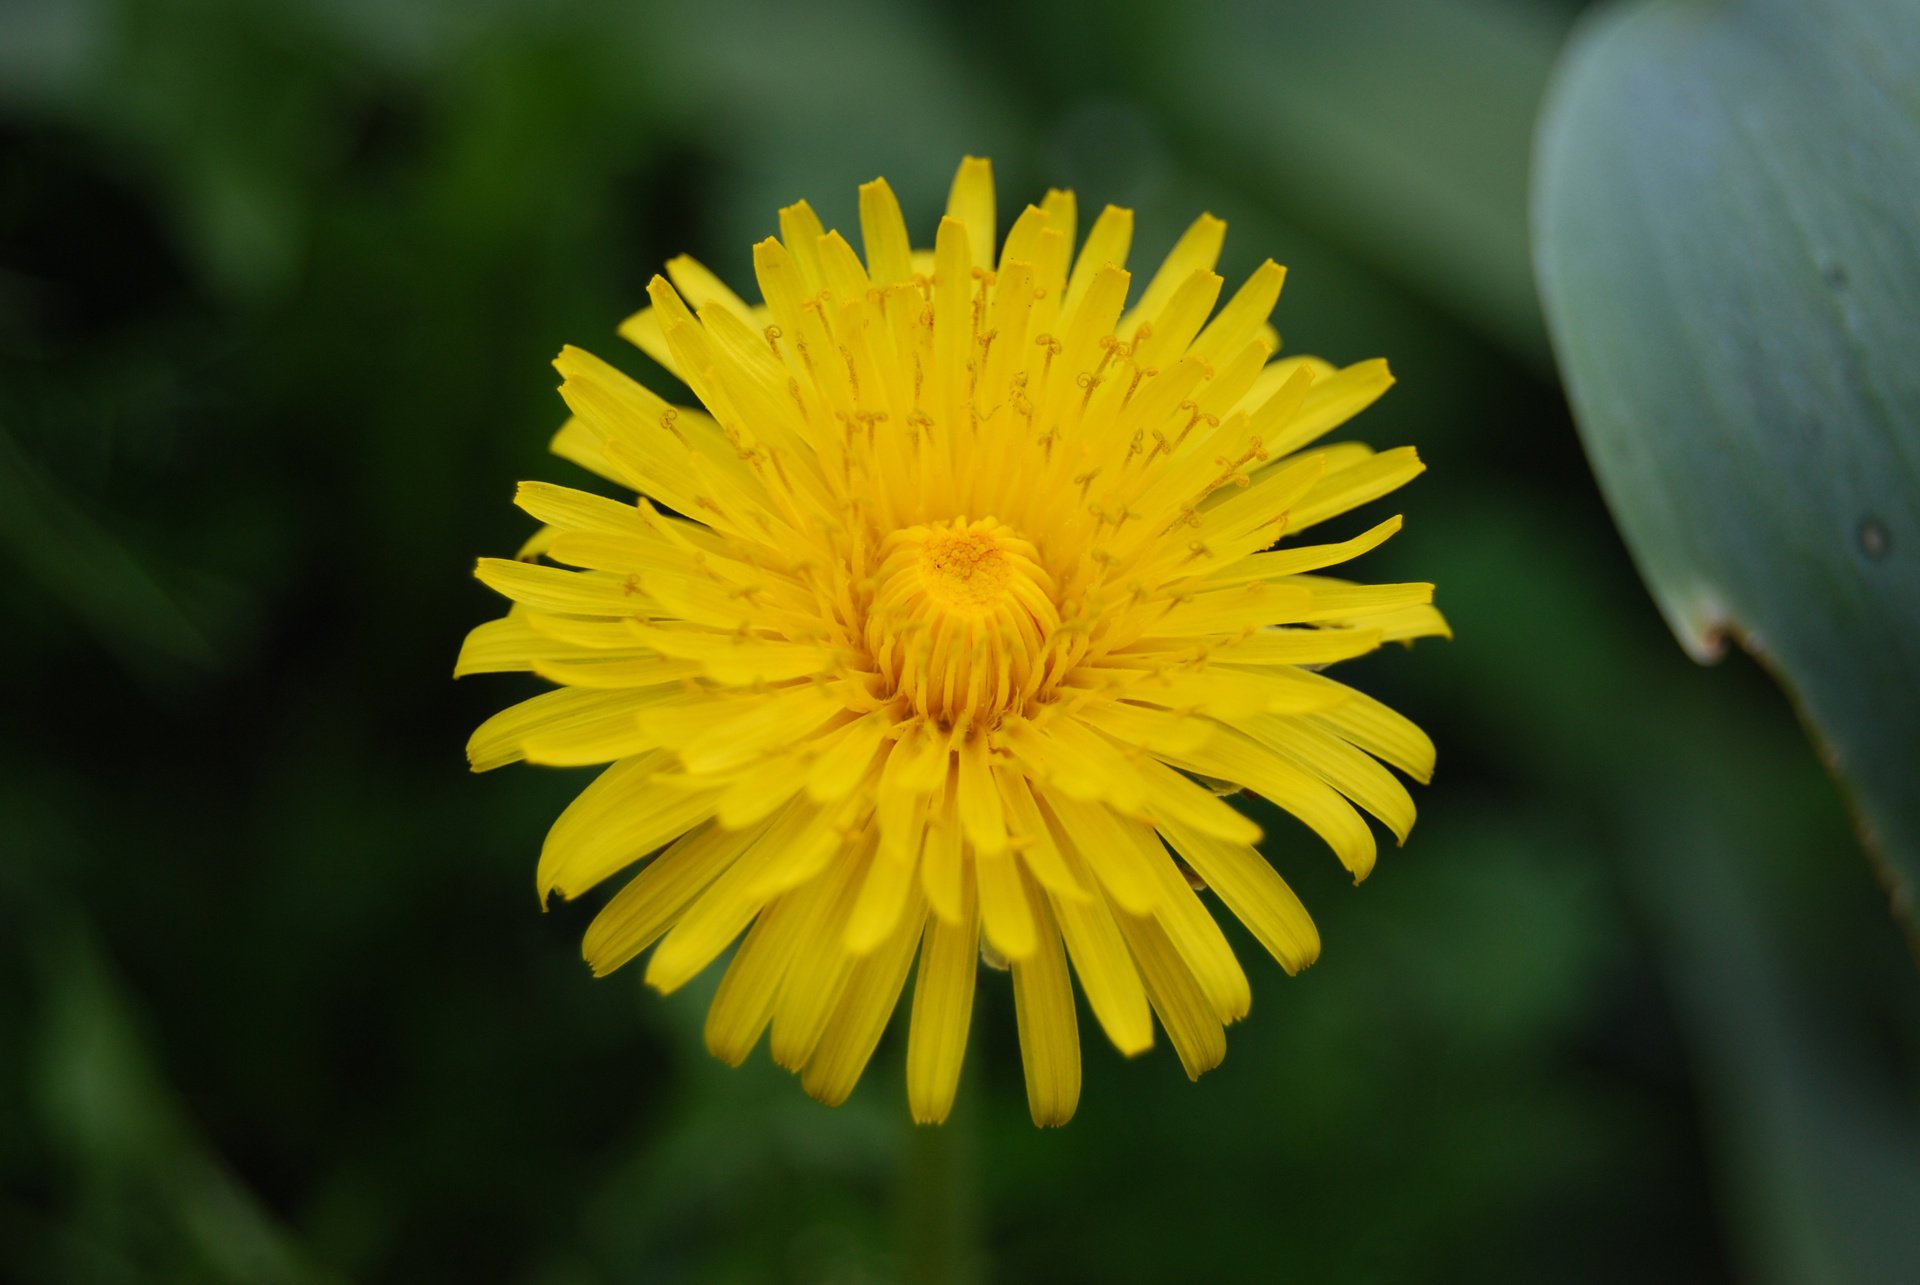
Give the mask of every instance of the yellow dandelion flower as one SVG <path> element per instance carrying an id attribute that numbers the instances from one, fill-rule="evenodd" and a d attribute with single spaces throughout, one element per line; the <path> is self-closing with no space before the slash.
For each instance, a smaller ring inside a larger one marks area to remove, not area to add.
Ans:
<path id="1" fill-rule="evenodd" d="M 1222 796 L 1244 788 L 1302 819 L 1361 880 L 1377 851 L 1364 810 L 1403 841 L 1415 817 L 1409 793 L 1383 763 L 1424 782 L 1435 752 L 1411 721 L 1318 671 L 1393 641 L 1446 632 L 1426 584 L 1362 585 L 1320 574 L 1388 539 L 1399 517 L 1333 544 L 1291 538 L 1400 486 L 1423 468 L 1412 450 L 1310 445 L 1375 400 L 1392 382 L 1381 360 L 1340 368 L 1307 356 L 1272 361 L 1282 269 L 1269 260 L 1216 312 L 1223 222 L 1203 214 L 1128 306 L 1131 212 L 1107 207 L 1075 255 L 1075 197 L 1057 189 L 1022 212 L 995 253 L 995 198 L 986 161 L 962 162 L 931 251 L 915 250 L 885 181 L 860 188 L 862 253 L 796 203 L 752 255 L 763 303 L 749 304 L 693 259 L 674 259 L 621 333 L 686 383 L 701 406 L 675 406 L 582 350 L 557 358 L 568 418 L 552 449 L 642 497 L 630 504 L 547 483 L 523 483 L 516 503 L 544 525 L 517 560 L 481 559 L 475 574 L 514 605 L 468 637 L 455 672 L 530 671 L 559 686 L 486 720 L 469 743 L 471 766 L 609 764 L 552 825 L 537 866 L 538 893 L 571 898 L 644 861 L 587 929 L 584 957 L 602 975 L 650 950 L 645 980 L 670 993 L 738 942 L 705 1022 L 708 1048 L 737 1066 L 770 1028 L 771 1054 L 824 1103 L 844 1101 L 868 1062 L 917 960 L 907 1052 L 907 1095 L 916 1120 L 944 1120 L 957 1092 L 980 958 L 1010 970 L 1031 1115 L 1043 1126 L 1069 1120 L 1079 1099 L 1080 1057 L 1072 973 L 1103 1031 L 1128 1056 L 1152 1045 L 1155 1016 L 1192 1078 L 1224 1057 L 1224 1027 L 1248 1013 L 1250 984 L 1197 889 L 1215 896 L 1291 974 L 1314 961 L 1321 943 L 1305 908 L 1257 848 L 1260 829 Z"/>

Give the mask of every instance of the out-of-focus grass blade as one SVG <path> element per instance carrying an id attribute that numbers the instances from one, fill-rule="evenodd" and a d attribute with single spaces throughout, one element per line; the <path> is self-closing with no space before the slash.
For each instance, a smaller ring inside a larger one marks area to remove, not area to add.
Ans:
<path id="1" fill-rule="evenodd" d="M 1505 0 L 1353 0 L 1343 5 L 1208 0 L 1185 6 L 1149 65 L 1167 73 L 1146 87 L 1202 148 L 1227 145 L 1244 180 L 1291 218 L 1430 295 L 1523 358 L 1544 366 L 1548 357 L 1527 255 L 1526 200 L 1529 133 L 1568 20 L 1554 8 Z"/>
<path id="2" fill-rule="evenodd" d="M 1548 320 L 1589 456 L 1644 576 L 1674 632 L 1697 658 L 1712 659 L 1731 635 L 1784 682 L 1855 805 L 1861 831 L 1907 924 L 1920 868 L 1920 318 L 1920 20 L 1892 0 L 1761 0 L 1715 5 L 1660 0 L 1607 10 L 1572 45 L 1540 129 L 1535 195 L 1536 258 Z"/>
<path id="3" fill-rule="evenodd" d="M 1740 808 L 1741 789 L 1724 787 L 1719 807 L 1709 792 L 1674 801 L 1634 847 L 1633 865 L 1644 890 L 1655 947 L 1670 981 L 1704 1092 L 1706 1119 L 1723 1166 L 1724 1195 L 1748 1279 L 1785 1285 L 1803 1282 L 1869 1283 L 1907 1279 L 1920 1252 L 1920 1152 L 1916 1152 L 1913 1112 L 1903 1086 L 1864 1059 L 1857 1030 L 1848 1030 L 1807 979 L 1795 976 L 1777 942 L 1796 931 L 1796 907 L 1776 893 L 1769 898 L 1766 847 L 1779 842 L 1752 818 L 1728 825 L 1728 810 Z"/>
<path id="4" fill-rule="evenodd" d="M 210 669 L 216 656 L 205 632 L 155 579 L 137 556 L 43 478 L 4 429 L 0 427 L 0 550 L 16 569 L 26 573 L 83 620 L 95 637 L 136 674 L 153 680 L 169 677 L 175 668 Z"/>
<path id="5" fill-rule="evenodd" d="M 1588 584 L 1601 535 L 1564 523 L 1551 500 L 1461 492 L 1458 511 L 1440 516 L 1457 574 L 1446 576 L 1450 616 L 1479 626 L 1420 660 L 1436 699 L 1504 728 L 1528 750 L 1513 763 L 1519 799 L 1539 799 L 1551 813 L 1596 820 L 1578 823 L 1606 874 L 1598 895 L 1628 895 L 1643 933 L 1612 939 L 1617 950 L 1646 951 L 1669 993 L 1705 1135 L 1718 1221 L 1737 1278 L 1765 1285 L 1860 1285 L 1909 1279 L 1920 1250 L 1920 1120 L 1903 1054 L 1920 1036 L 1920 982 L 1891 931 L 1874 940 L 1874 897 L 1862 870 L 1831 871 L 1830 849 L 1845 845 L 1845 816 L 1773 696 L 1742 662 L 1705 675 L 1662 647 L 1658 628 L 1620 618 L 1631 607 L 1614 578 Z M 1538 963 L 1567 948 L 1521 945 L 1514 932 L 1466 934 L 1462 941 L 1500 940 Z M 1560 938 L 1580 921 L 1533 911 L 1507 919 Z M 1535 866 L 1583 862 L 1577 845 L 1539 843 Z M 1498 826 L 1472 831 L 1478 865 L 1499 849 Z M 1434 792 L 1422 828 L 1460 808 Z M 1512 979 L 1483 986 L 1486 996 L 1514 994 Z M 1682 1267 L 1668 1274 L 1683 1281 L 1718 1274 Z M 1513 584 L 1552 586 L 1539 595 L 1515 596 Z M 1380 916 L 1396 939 L 1410 934 L 1389 915 Z M 1634 1021 L 1660 1022 L 1651 1007 Z"/>
<path id="6" fill-rule="evenodd" d="M 202 1280 L 251 1285 L 330 1285 L 336 1278 L 305 1263 L 287 1235 L 197 1136 L 152 1060 L 120 991 L 90 936 L 76 926 L 65 932 L 48 931 L 41 940 L 42 1022 L 34 1035 L 36 1108 L 56 1163 L 82 1194 L 77 1224 L 54 1255 L 71 1254 L 70 1269 L 86 1277 L 102 1263 L 116 1263 L 128 1278 Z"/>

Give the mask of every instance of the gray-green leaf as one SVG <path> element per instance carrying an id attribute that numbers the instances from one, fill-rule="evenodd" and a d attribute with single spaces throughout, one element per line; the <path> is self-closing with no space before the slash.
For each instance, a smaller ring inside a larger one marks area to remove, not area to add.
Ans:
<path id="1" fill-rule="evenodd" d="M 1591 461 L 1642 573 L 1673 629 L 1694 656 L 1709 660 L 1733 636 L 1785 683 L 1853 803 L 1868 850 L 1877 854 L 1897 912 L 1909 916 L 1920 871 L 1920 9 L 1894 0 L 1656 0 L 1604 10 L 1575 36 L 1540 127 L 1534 197 L 1536 264 L 1552 337 Z"/>

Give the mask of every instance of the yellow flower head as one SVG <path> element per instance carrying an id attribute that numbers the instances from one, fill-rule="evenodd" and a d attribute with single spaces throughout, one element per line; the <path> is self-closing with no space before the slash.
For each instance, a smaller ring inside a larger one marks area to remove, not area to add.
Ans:
<path id="1" fill-rule="evenodd" d="M 1446 632 L 1426 584 L 1361 585 L 1313 574 L 1371 549 L 1399 529 L 1397 516 L 1341 543 L 1304 544 L 1291 537 L 1398 487 L 1422 469 L 1412 449 L 1306 448 L 1377 398 L 1392 381 L 1383 362 L 1272 361 L 1282 268 L 1265 262 L 1217 313 L 1222 222 L 1202 215 L 1128 307 L 1131 212 L 1107 207 L 1075 255 L 1075 198 L 1056 190 L 1018 217 L 996 255 L 994 194 L 986 161 L 961 164 L 931 252 L 913 250 L 892 190 L 878 179 L 860 189 L 861 254 L 798 203 L 753 253 L 762 304 L 748 304 L 692 259 L 675 259 L 621 332 L 687 384 L 702 408 L 679 407 L 572 347 L 556 360 L 571 413 L 554 451 L 642 496 L 635 505 L 545 483 L 523 483 L 517 501 L 545 526 L 516 560 L 482 559 L 476 574 L 515 606 L 468 637 L 456 673 L 528 670 L 560 685 L 487 720 L 468 745 L 472 766 L 611 764 L 555 822 L 538 861 L 538 892 L 573 897 L 644 860 L 588 929 L 583 954 L 600 975 L 651 949 L 646 981 L 671 992 L 740 939 L 706 1020 L 709 1049 L 738 1065 L 770 1026 L 772 1055 L 822 1101 L 839 1104 L 855 1086 L 918 958 L 907 1053 L 908 1100 L 919 1121 L 946 1117 L 959 1079 L 980 957 L 1010 968 L 1031 1112 L 1040 1125 L 1071 1118 L 1081 1075 L 1070 961 L 1094 1017 L 1123 1054 L 1150 1047 L 1155 1015 L 1191 1077 L 1221 1061 L 1225 1026 L 1249 1011 L 1249 983 L 1196 888 L 1212 893 L 1292 974 L 1318 956 L 1316 928 L 1256 845 L 1260 829 L 1221 796 L 1243 787 L 1301 818 L 1363 879 L 1376 844 L 1355 803 L 1404 840 L 1415 808 L 1388 765 L 1425 781 L 1434 749 L 1408 720 L 1317 671 L 1391 641 Z"/>

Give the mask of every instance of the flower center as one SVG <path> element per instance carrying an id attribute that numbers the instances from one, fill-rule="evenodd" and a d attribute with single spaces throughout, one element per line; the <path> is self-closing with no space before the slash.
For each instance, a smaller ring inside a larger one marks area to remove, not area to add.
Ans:
<path id="1" fill-rule="evenodd" d="M 991 726 L 1006 711 L 1030 700 L 1044 679 L 1046 646 L 1060 623 L 1053 584 L 1031 543 L 995 520 L 956 518 L 948 522 L 918 525 L 893 532 L 883 543 L 874 599 L 867 616 L 866 639 L 872 657 L 897 694 L 904 694 L 919 713 L 947 725 Z"/>

